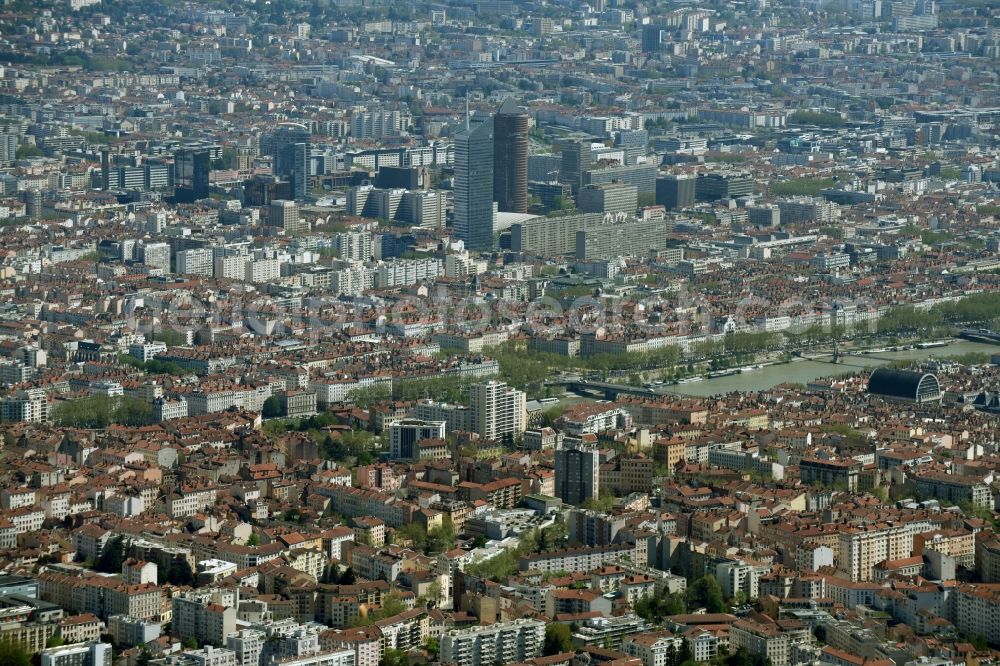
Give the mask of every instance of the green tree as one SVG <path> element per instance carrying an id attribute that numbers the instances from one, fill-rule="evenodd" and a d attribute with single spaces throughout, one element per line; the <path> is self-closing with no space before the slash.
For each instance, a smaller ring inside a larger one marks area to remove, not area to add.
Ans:
<path id="1" fill-rule="evenodd" d="M 182 367 L 173 362 L 162 361 L 154 359 L 144 362 L 134 357 L 127 354 L 122 354 L 117 358 L 120 364 L 136 368 L 150 374 L 168 374 L 174 376 L 179 376 L 188 373 Z"/>
<path id="2" fill-rule="evenodd" d="M 407 610 L 406 606 L 402 600 L 395 594 L 390 594 L 382 596 L 381 606 L 363 616 L 361 615 L 355 616 L 349 623 L 350 627 L 368 626 L 379 620 L 395 616 Z"/>
<path id="3" fill-rule="evenodd" d="M 99 571 L 106 573 L 120 573 L 124 561 L 126 557 L 126 545 L 123 535 L 116 535 L 109 540 L 105 545 L 95 563 L 94 568 Z"/>
<path id="4" fill-rule="evenodd" d="M 40 157 L 45 156 L 43 152 L 38 146 L 31 144 L 24 144 L 17 148 L 15 155 L 16 159 L 26 159 L 34 157 Z"/>
<path id="5" fill-rule="evenodd" d="M 755 653 L 750 653 L 745 647 L 740 647 L 734 652 L 725 657 L 723 664 L 726 666 L 770 666 L 770 660 L 759 654 Z"/>
<path id="6" fill-rule="evenodd" d="M 12 641 L 7 640 L 0 642 L 0 666 L 32 666 L 31 656 L 25 651 L 21 645 Z"/>
<path id="7" fill-rule="evenodd" d="M 152 660 L 152 656 L 146 647 L 147 646 L 142 646 L 140 653 L 136 660 L 136 666 L 148 666 Z"/>
<path id="8" fill-rule="evenodd" d="M 588 498 L 581 504 L 581 508 L 602 512 L 609 512 L 614 505 L 614 495 L 609 491 L 605 489 L 601 489 L 598 498 L 592 497 Z"/>
<path id="9" fill-rule="evenodd" d="M 237 152 L 235 148 L 228 146 L 222 148 L 222 155 L 221 160 L 222 164 L 222 168 L 229 169 L 234 169 L 237 165 Z"/>
<path id="10" fill-rule="evenodd" d="M 465 573 L 479 578 L 500 582 L 518 571 L 518 556 L 513 550 L 509 549 L 493 557 L 466 566 Z"/>
<path id="11" fill-rule="evenodd" d="M 270 419 L 282 416 L 280 400 L 275 396 L 269 396 L 264 402 L 262 408 L 262 417 Z"/>
<path id="12" fill-rule="evenodd" d="M 684 595 L 680 593 L 673 593 L 657 597 L 648 597 L 641 599 L 636 603 L 635 612 L 649 621 L 657 623 L 670 616 L 685 614 L 688 609 Z"/>
<path id="13" fill-rule="evenodd" d="M 419 523 L 408 523 L 395 529 L 397 535 L 402 539 L 408 540 L 413 543 L 414 548 L 423 549 L 427 546 L 428 535 L 424 527 Z"/>
<path id="14" fill-rule="evenodd" d="M 691 609 L 704 607 L 708 613 L 721 613 L 729 610 L 725 603 L 719 584 L 713 576 L 706 575 L 696 580 L 688 590 L 688 604 Z"/>
<path id="15" fill-rule="evenodd" d="M 544 641 L 543 654 L 547 656 L 573 651 L 572 633 L 568 625 L 561 623 L 552 623 L 545 626 L 545 637 Z"/>
<path id="16" fill-rule="evenodd" d="M 197 639 L 193 637 L 189 637 L 183 641 L 183 646 L 187 649 L 194 650 L 198 649 L 199 645 Z"/>
<path id="17" fill-rule="evenodd" d="M 246 546 L 256 547 L 260 544 L 260 540 L 259 536 L 256 532 L 252 532 L 250 536 L 248 537 Z"/>
<path id="18" fill-rule="evenodd" d="M 336 437 L 328 436 L 323 439 L 323 453 L 328 458 L 340 462 L 353 458 L 356 465 L 367 465 L 374 461 L 372 450 L 377 443 L 373 434 L 366 431 L 355 430 L 347 432 L 338 433 Z M 314 416 L 300 424 L 299 430 L 320 436 L 322 431 L 316 430 L 328 424 L 316 420 Z"/>
<path id="19" fill-rule="evenodd" d="M 568 537 L 568 528 L 560 513 L 553 524 L 541 530 L 540 541 L 540 547 L 542 551 L 558 549 Z"/>
<path id="20" fill-rule="evenodd" d="M 168 347 L 181 346 L 187 343 L 184 336 L 179 332 L 170 328 L 163 328 L 153 333 L 153 339 L 165 343 Z"/>
<path id="21" fill-rule="evenodd" d="M 179 557 L 171 560 L 168 569 L 168 576 L 165 577 L 170 584 L 178 586 L 193 586 L 196 581 L 194 573 L 186 557 Z"/>
<path id="22" fill-rule="evenodd" d="M 47 639 L 46 644 L 46 648 L 51 648 L 60 647 L 65 644 L 65 640 L 60 636 L 56 635 L 52 635 Z"/>
<path id="23" fill-rule="evenodd" d="M 690 646 L 687 640 L 682 638 L 677 656 L 678 664 L 685 664 L 693 659 L 693 657 Z"/>
<path id="24" fill-rule="evenodd" d="M 679 666 L 678 655 L 678 651 L 677 647 L 675 643 L 671 642 L 667 647 L 666 656 L 666 666 Z"/>
<path id="25" fill-rule="evenodd" d="M 428 554 L 445 552 L 454 548 L 456 543 L 456 531 L 454 525 L 450 519 L 446 519 L 441 527 L 434 528 L 427 533 L 426 550 Z"/>
<path id="26" fill-rule="evenodd" d="M 408 666 L 408 661 L 406 652 L 392 648 L 388 648 L 384 653 L 379 662 L 379 666 Z"/>

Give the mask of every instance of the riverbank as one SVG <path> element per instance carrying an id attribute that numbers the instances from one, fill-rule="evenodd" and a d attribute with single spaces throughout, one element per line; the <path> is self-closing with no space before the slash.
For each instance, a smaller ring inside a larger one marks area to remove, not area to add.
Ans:
<path id="1" fill-rule="evenodd" d="M 806 384 L 819 378 L 881 367 L 902 361 L 919 361 L 934 358 L 941 359 L 975 353 L 1000 354 L 1000 344 L 987 344 L 954 339 L 941 346 L 919 347 L 895 351 L 884 348 L 868 350 L 853 350 L 847 354 L 841 354 L 839 363 L 833 363 L 831 354 L 819 355 L 808 358 L 797 358 L 785 363 L 764 364 L 752 371 L 713 377 L 705 377 L 698 381 L 658 386 L 657 390 L 664 393 L 697 396 L 708 396 L 737 391 L 752 391 L 766 389 L 786 382 Z"/>

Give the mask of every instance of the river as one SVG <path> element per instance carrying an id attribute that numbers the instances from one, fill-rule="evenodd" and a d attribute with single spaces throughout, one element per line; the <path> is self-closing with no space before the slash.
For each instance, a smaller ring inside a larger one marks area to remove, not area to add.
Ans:
<path id="1" fill-rule="evenodd" d="M 769 366 L 757 370 L 729 376 L 705 379 L 699 382 L 665 386 L 661 390 L 666 393 L 699 396 L 709 396 L 738 391 L 742 392 L 767 389 L 785 382 L 806 384 L 814 379 L 877 367 L 901 360 L 921 360 L 959 356 L 970 353 L 1000 354 L 1000 345 L 978 343 L 961 340 L 955 340 L 942 347 L 892 352 L 882 352 L 865 355 L 845 355 L 838 364 L 814 360 L 799 360 L 788 363 Z"/>

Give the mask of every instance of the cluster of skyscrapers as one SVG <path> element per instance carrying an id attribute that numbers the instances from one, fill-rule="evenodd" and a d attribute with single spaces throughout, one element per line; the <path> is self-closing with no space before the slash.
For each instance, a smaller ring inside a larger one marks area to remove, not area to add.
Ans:
<path id="1" fill-rule="evenodd" d="M 495 246 L 496 212 L 526 213 L 528 204 L 528 182 L 527 173 L 529 116 L 508 99 L 500 108 L 495 115 L 479 122 L 467 117 L 466 127 L 455 136 L 454 231 L 457 238 L 463 241 L 470 250 L 490 250 Z"/>

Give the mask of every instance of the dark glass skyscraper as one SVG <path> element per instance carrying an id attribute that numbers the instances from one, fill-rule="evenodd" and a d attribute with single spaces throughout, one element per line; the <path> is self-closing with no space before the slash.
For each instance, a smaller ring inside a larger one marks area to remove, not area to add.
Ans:
<path id="1" fill-rule="evenodd" d="M 500 108 L 494 117 L 494 135 L 493 196 L 499 211 L 522 213 L 527 213 L 528 196 L 527 187 L 528 137 L 529 116 L 516 105 L 512 99 L 508 99 Z"/>
<path id="2" fill-rule="evenodd" d="M 556 450 L 555 455 L 555 476 L 556 496 L 568 504 L 578 505 L 591 498 L 599 497 L 599 478 L 600 458 L 599 454 L 595 449 L 573 444 Z"/>
<path id="3" fill-rule="evenodd" d="M 182 203 L 190 203 L 209 197 L 210 150 L 206 149 L 182 149 L 175 152 L 174 171 L 175 201 Z"/>
<path id="4" fill-rule="evenodd" d="M 282 123 L 276 130 L 274 135 L 273 174 L 287 180 L 290 184 L 293 198 L 297 201 L 304 200 L 309 192 L 309 158 L 310 132 L 306 126 L 298 123 Z"/>
<path id="5" fill-rule="evenodd" d="M 662 26 L 656 25 L 647 25 L 642 27 L 641 32 L 640 46 L 642 53 L 654 53 L 661 50 L 664 39 L 664 35 L 665 31 Z"/>
<path id="6" fill-rule="evenodd" d="M 572 190 L 575 195 L 580 186 L 582 173 L 592 165 L 591 141 L 575 139 L 566 141 L 562 145 L 561 155 L 562 159 L 560 171 L 560 180 L 571 185 Z"/>
<path id="7" fill-rule="evenodd" d="M 669 209 L 676 209 L 695 204 L 696 178 L 692 175 L 668 175 L 656 179 L 656 203 L 663 205 Z"/>
<path id="8" fill-rule="evenodd" d="M 493 119 L 489 118 L 484 122 L 470 125 L 456 134 L 455 141 L 454 231 L 456 238 L 464 241 L 467 248 L 474 250 L 489 250 L 493 248 L 495 212 L 493 202 L 494 156 L 494 134 Z"/>

